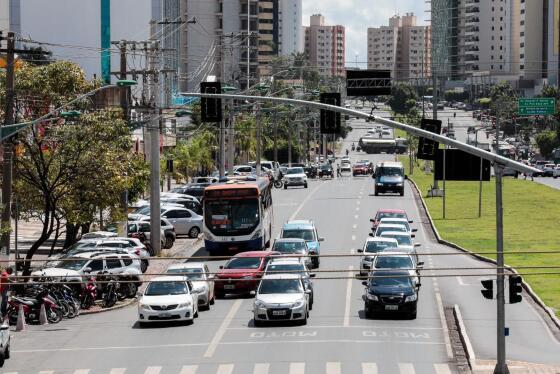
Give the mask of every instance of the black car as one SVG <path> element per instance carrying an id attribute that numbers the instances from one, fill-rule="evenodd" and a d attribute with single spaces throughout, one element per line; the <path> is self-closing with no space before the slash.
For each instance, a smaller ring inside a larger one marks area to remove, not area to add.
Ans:
<path id="1" fill-rule="evenodd" d="M 321 178 L 327 176 L 331 178 L 334 178 L 334 173 L 333 168 L 331 164 L 324 164 L 320 166 L 318 170 L 318 176 Z"/>
<path id="2" fill-rule="evenodd" d="M 406 316 L 411 319 L 415 319 L 417 315 L 417 305 L 420 283 L 414 284 L 407 271 L 375 271 L 370 273 L 371 279 L 362 283 L 366 288 L 363 298 L 365 302 L 364 310 L 366 318 L 373 318 L 377 315 L 383 313 L 397 313 Z"/>
<path id="3" fill-rule="evenodd" d="M 205 186 L 206 187 L 210 185 L 210 183 L 198 183 L 196 184 L 190 184 L 183 186 L 174 188 L 169 191 L 169 192 L 189 195 L 195 197 L 201 202 L 203 198 Z"/>

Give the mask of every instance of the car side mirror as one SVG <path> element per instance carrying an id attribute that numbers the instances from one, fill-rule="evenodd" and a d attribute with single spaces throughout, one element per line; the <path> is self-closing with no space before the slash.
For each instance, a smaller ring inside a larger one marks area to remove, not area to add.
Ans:
<path id="1" fill-rule="evenodd" d="M 421 283 L 417 283 L 416 286 L 416 288 L 420 288 L 421 287 Z"/>
<path id="2" fill-rule="evenodd" d="M 419 230 L 416 228 L 412 228 L 411 230 L 412 232 L 416 232 Z"/>
<path id="3" fill-rule="evenodd" d="M 373 219 L 368 220 L 373 223 L 374 222 L 376 221 Z"/>
<path id="4" fill-rule="evenodd" d="M 415 238 L 417 236 L 415 234 L 411 234 L 411 238 Z"/>
<path id="5" fill-rule="evenodd" d="M 323 237 L 319 237 L 318 240 L 320 242 L 322 242 L 326 239 Z"/>
<path id="6" fill-rule="evenodd" d="M 363 253 L 364 252 L 363 249 L 359 248 L 361 249 L 357 249 L 358 254 L 359 253 Z"/>
<path id="7" fill-rule="evenodd" d="M 420 261 L 422 262 L 418 262 L 417 265 L 419 267 L 424 265 L 424 262 Z"/>
<path id="8" fill-rule="evenodd" d="M 311 290 L 309 289 L 305 289 L 305 293 L 307 294 L 311 294 Z"/>
<path id="9" fill-rule="evenodd" d="M 372 237 L 375 235 L 373 233 L 369 233 L 369 236 Z"/>
<path id="10" fill-rule="evenodd" d="M 362 281 L 362 285 L 367 286 L 367 281 Z"/>
<path id="11" fill-rule="evenodd" d="M 419 247 L 422 245 L 420 243 L 416 243 L 415 242 L 414 247 Z"/>
<path id="12" fill-rule="evenodd" d="M 87 267 L 82 271 L 85 273 L 91 273 L 92 269 L 91 267 Z"/>
<path id="13" fill-rule="evenodd" d="M 309 277 L 311 278 L 315 278 L 316 277 L 316 273 L 309 273 Z"/>
<path id="14" fill-rule="evenodd" d="M 221 265 L 220 264 L 219 269 L 224 269 L 224 267 L 225 266 Z"/>

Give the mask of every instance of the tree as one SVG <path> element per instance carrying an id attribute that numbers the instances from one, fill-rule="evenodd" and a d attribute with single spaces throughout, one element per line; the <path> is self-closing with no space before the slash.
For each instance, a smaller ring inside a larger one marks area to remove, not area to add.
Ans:
<path id="1" fill-rule="evenodd" d="M 550 157 L 554 149 L 560 146 L 560 144 L 557 133 L 554 131 L 543 131 L 535 136 L 535 140 L 542 156 L 546 158 Z"/>
<path id="2" fill-rule="evenodd" d="M 504 118 L 510 118 L 517 113 L 518 101 L 518 94 L 511 86 L 508 82 L 501 82 L 491 87 L 490 93 L 490 98 L 491 100 L 490 107 L 494 115 Z"/>
<path id="3" fill-rule="evenodd" d="M 417 99 L 416 93 L 414 89 L 411 85 L 407 84 L 397 84 L 392 87 L 392 92 L 390 97 L 388 103 L 391 108 L 391 110 L 397 114 L 406 114 L 410 110 L 415 107 Z"/>

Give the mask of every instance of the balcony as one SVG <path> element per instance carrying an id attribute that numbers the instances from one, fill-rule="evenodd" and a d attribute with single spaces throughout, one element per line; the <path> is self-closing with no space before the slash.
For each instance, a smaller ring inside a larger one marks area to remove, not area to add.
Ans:
<path id="1" fill-rule="evenodd" d="M 476 25 L 478 25 L 479 21 L 479 17 L 475 16 L 470 16 L 465 19 L 465 25 L 466 27 Z"/>
<path id="2" fill-rule="evenodd" d="M 472 6 L 472 5 L 470 6 L 466 6 L 465 11 L 465 16 L 467 16 L 475 14 L 479 14 L 480 10 L 481 9 L 477 6 Z"/>

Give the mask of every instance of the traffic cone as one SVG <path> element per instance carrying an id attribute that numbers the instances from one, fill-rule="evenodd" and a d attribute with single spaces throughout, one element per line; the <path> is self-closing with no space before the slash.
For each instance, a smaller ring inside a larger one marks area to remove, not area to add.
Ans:
<path id="1" fill-rule="evenodd" d="M 47 318 L 45 305 L 42 303 L 40 307 L 39 322 L 40 325 L 46 325 L 48 324 L 48 320 Z"/>
<path id="2" fill-rule="evenodd" d="M 17 321 L 16 327 L 15 331 L 21 331 L 25 330 L 26 323 L 25 321 L 25 317 L 23 309 L 23 305 L 19 305 L 19 307 Z"/>

